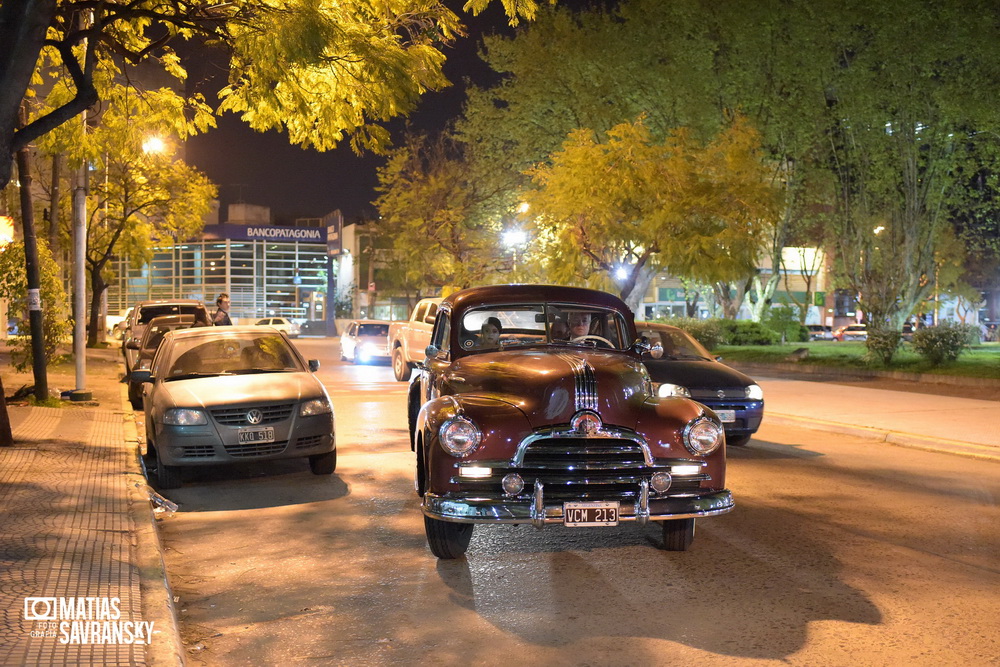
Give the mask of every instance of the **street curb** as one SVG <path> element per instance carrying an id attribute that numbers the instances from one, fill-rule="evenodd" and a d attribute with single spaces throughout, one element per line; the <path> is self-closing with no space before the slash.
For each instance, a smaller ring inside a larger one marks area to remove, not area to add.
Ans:
<path id="1" fill-rule="evenodd" d="M 181 639 L 176 609 L 162 554 L 163 549 L 156 523 L 155 515 L 148 495 L 149 487 L 141 467 L 138 434 L 131 405 L 127 396 L 127 385 L 123 384 L 120 389 L 122 398 L 124 442 L 128 454 L 126 475 L 129 498 L 129 509 L 135 530 L 136 565 L 139 571 L 143 619 L 154 622 L 154 632 L 155 640 L 150 642 L 145 651 L 146 663 L 152 667 L 185 667 L 186 655 Z"/>
<path id="2" fill-rule="evenodd" d="M 778 372 L 802 375 L 823 375 L 862 379 L 871 379 L 878 378 L 932 384 L 974 388 L 979 387 L 1000 388 L 1000 379 L 988 378 L 979 378 L 958 376 L 858 368 L 852 369 L 811 364 L 807 361 L 796 363 L 766 363 L 731 361 L 724 360 L 723 363 L 748 374 L 758 373 L 766 375 L 769 370 Z"/>
<path id="3" fill-rule="evenodd" d="M 862 426 L 849 425 L 821 420 L 773 413 L 768 412 L 765 418 L 765 422 L 850 435 L 871 439 L 897 446 L 941 453 L 946 453 L 995 462 L 1000 462 L 1000 449 L 986 445 L 936 438 L 901 432 Z"/>

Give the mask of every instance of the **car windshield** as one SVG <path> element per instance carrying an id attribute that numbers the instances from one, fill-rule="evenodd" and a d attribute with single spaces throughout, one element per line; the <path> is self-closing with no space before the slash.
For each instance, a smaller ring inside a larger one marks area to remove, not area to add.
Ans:
<path id="1" fill-rule="evenodd" d="M 491 306 L 471 309 L 462 315 L 459 331 L 459 344 L 463 350 L 470 351 L 505 349 L 518 346 L 541 345 L 576 346 L 623 350 L 630 344 L 626 337 L 627 328 L 622 314 L 614 310 L 585 304 L 538 303 L 534 304 Z"/>
<path id="2" fill-rule="evenodd" d="M 363 324 L 359 326 L 358 332 L 357 336 L 387 336 L 389 328 L 388 324 Z"/>
<path id="3" fill-rule="evenodd" d="M 196 337 L 179 340 L 174 346 L 165 379 L 170 380 L 194 377 L 265 372 L 281 372 L 302 370 L 300 363 L 283 338 L 276 333 L 247 333 L 227 334 L 210 337 Z"/>
<path id="4" fill-rule="evenodd" d="M 711 360 L 712 356 L 706 349 L 685 331 L 678 329 L 639 328 L 638 333 L 641 339 L 652 344 L 659 343 L 663 349 L 662 359 L 679 360 Z"/>

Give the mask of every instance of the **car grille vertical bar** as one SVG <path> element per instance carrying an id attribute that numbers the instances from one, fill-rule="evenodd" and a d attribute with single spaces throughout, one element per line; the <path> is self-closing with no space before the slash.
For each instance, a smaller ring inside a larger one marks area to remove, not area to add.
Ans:
<path id="1" fill-rule="evenodd" d="M 585 410 L 598 411 L 597 381 L 593 367 L 584 360 L 574 355 L 562 353 L 557 355 L 569 364 L 574 374 L 575 404 L 576 411 Z"/>

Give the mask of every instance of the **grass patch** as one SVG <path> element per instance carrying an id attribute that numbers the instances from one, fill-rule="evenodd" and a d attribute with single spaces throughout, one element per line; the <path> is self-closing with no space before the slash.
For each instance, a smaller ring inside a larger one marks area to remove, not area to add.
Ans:
<path id="1" fill-rule="evenodd" d="M 978 378 L 1000 379 L 1000 343 L 984 343 L 965 350 L 955 362 L 932 366 L 905 344 L 895 355 L 891 364 L 887 367 L 877 361 L 871 361 L 866 358 L 867 350 L 863 342 L 840 342 L 815 341 L 807 343 L 793 343 L 764 346 L 719 346 L 712 352 L 723 357 L 723 361 L 754 363 L 785 363 L 788 356 L 795 350 L 805 346 L 809 351 L 809 357 L 797 364 L 834 368 L 885 370 Z"/>

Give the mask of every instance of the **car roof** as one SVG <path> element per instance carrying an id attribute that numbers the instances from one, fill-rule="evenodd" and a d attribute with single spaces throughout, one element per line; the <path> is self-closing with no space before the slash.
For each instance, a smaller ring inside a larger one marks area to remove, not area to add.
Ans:
<path id="1" fill-rule="evenodd" d="M 175 330 L 171 332 L 175 340 L 179 338 L 191 338 L 203 336 L 225 337 L 234 334 L 239 334 L 244 333 L 249 334 L 260 335 L 268 332 L 257 326 L 251 325 L 235 325 L 231 326 L 209 326 L 195 327 Z M 274 329 L 274 334 L 280 335 L 280 330 Z"/>
<path id="2" fill-rule="evenodd" d="M 444 304 L 450 304 L 456 311 L 484 304 L 514 304 L 533 301 L 562 302 L 585 304 L 615 309 L 631 315 L 631 311 L 622 300 L 606 292 L 585 288 L 549 285 L 525 284 L 509 284 L 484 286 L 465 289 L 454 293 L 443 300 Z"/>
<path id="3" fill-rule="evenodd" d="M 665 331 L 674 331 L 683 330 L 678 327 L 658 322 L 637 321 L 635 323 L 636 329 L 649 329 Z"/>
<path id="4" fill-rule="evenodd" d="M 358 320 L 353 320 L 349 323 L 352 324 L 391 324 L 392 322 L 388 320 L 361 319 Z"/>
<path id="5" fill-rule="evenodd" d="M 163 315 L 155 317 L 147 323 L 151 326 L 154 324 L 161 325 L 188 323 L 193 323 L 195 320 L 195 315 L 189 314 L 176 314 L 172 315 Z"/>
<path id="6" fill-rule="evenodd" d="M 137 302 L 133 308 L 140 308 L 151 305 L 189 305 L 194 304 L 201 305 L 205 305 L 203 301 L 195 299 L 165 299 L 161 300 L 149 300 Z"/>

